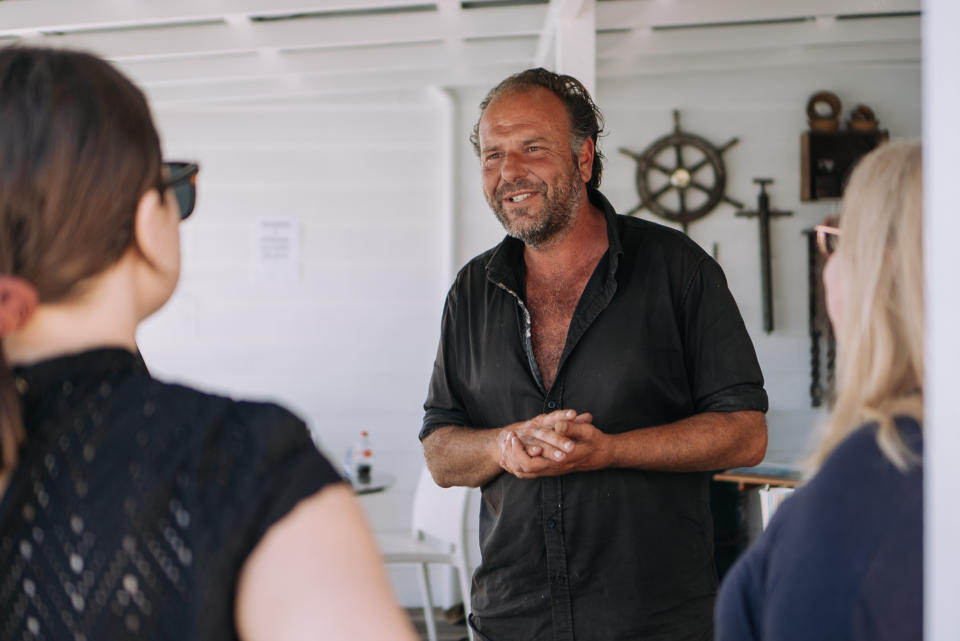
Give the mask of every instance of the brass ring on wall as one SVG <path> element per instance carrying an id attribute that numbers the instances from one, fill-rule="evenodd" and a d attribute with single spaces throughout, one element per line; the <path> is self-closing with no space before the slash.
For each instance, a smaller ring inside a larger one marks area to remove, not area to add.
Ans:
<path id="1" fill-rule="evenodd" d="M 839 117 L 841 109 L 841 104 L 839 99 L 834 93 L 826 91 L 822 91 L 815 94 L 809 99 L 806 109 L 811 129 L 815 131 L 837 131 L 839 124 Z M 829 116 L 820 115 L 817 111 L 817 106 L 823 103 L 827 104 L 830 108 L 831 112 Z"/>
<path id="2" fill-rule="evenodd" d="M 873 132 L 877 130 L 878 124 L 875 113 L 869 106 L 862 104 L 858 104 L 851 113 L 848 123 L 848 127 L 853 130 L 863 132 Z"/>

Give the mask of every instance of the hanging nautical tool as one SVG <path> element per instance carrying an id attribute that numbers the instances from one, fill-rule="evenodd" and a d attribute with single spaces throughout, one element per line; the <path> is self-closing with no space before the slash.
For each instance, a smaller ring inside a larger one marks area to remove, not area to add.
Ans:
<path id="1" fill-rule="evenodd" d="M 673 109 L 674 132 L 658 139 L 639 154 L 622 147 L 620 152 L 631 157 L 637 162 L 636 175 L 636 188 L 641 200 L 639 204 L 627 213 L 631 215 L 645 208 L 664 219 L 680 223 L 686 234 L 689 223 L 707 215 L 722 201 L 742 209 L 743 204 L 726 196 L 726 169 L 722 155 L 739 141 L 736 137 L 718 148 L 700 136 L 681 130 L 679 111 Z M 700 171 L 710 169 L 710 178 L 704 178 Z M 673 151 L 673 161 L 663 159 L 661 155 L 668 155 Z"/>
<path id="2" fill-rule="evenodd" d="M 766 185 L 773 183 L 773 179 L 765 178 L 755 178 L 753 182 L 760 185 L 760 192 L 758 196 L 758 209 L 754 211 L 738 211 L 735 216 L 752 218 L 756 216 L 759 220 L 759 231 L 763 312 L 763 323 L 764 331 L 769 334 L 774 330 L 771 264 L 770 221 L 772 217 L 791 216 L 792 212 L 770 210 L 769 196 L 766 191 Z"/>
<path id="3" fill-rule="evenodd" d="M 804 230 L 807 244 L 808 294 L 808 325 L 810 340 L 810 373 L 811 381 L 809 389 L 812 407 L 819 407 L 831 397 L 834 388 L 835 370 L 836 344 L 831 324 L 826 311 L 825 294 L 823 284 L 822 274 L 826 259 L 817 247 L 816 231 L 812 228 Z M 821 368 L 825 369 L 825 376 L 821 376 Z"/>

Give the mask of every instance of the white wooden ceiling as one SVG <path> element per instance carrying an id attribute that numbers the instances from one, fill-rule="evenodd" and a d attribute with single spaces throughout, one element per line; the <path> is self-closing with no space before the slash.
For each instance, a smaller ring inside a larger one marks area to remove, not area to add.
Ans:
<path id="1" fill-rule="evenodd" d="M 351 92 L 431 86 L 489 85 L 517 70 L 545 62 L 543 53 L 557 12 L 578 12 L 586 0 L 86 0 L 0 0 L 0 45 L 12 42 L 92 50 L 114 61 L 146 89 L 154 102 L 168 103 L 298 98 Z M 796 65 L 865 64 L 918 64 L 921 57 L 921 0 L 598 0 L 591 16 L 596 28 L 596 69 L 598 78 L 778 66 L 788 70 Z"/>

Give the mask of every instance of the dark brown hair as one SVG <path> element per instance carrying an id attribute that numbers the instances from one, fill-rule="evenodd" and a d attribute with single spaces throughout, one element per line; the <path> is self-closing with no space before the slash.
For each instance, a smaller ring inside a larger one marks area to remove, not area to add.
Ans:
<path id="1" fill-rule="evenodd" d="M 571 150 L 575 158 L 583 143 L 589 136 L 595 144 L 595 150 L 590 180 L 586 183 L 588 187 L 596 189 L 600 184 L 604 157 L 597 145 L 598 137 L 603 134 L 604 118 L 585 87 L 575 77 L 555 73 L 542 68 L 532 68 L 508 77 L 491 90 L 480 104 L 480 115 L 473 129 L 470 139 L 476 153 L 480 154 L 479 133 L 479 125 L 486 108 L 497 98 L 508 93 L 528 91 L 537 88 L 547 89 L 562 101 L 567 110 L 571 136 Z"/>
<path id="2" fill-rule="evenodd" d="M 35 285 L 40 304 L 64 300 L 80 293 L 85 282 L 117 261 L 134 241 L 134 218 L 139 199 L 149 188 L 158 187 L 163 196 L 163 178 L 159 139 L 144 95 L 114 67 L 93 55 L 73 51 L 10 47 L 0 50 L 0 274 L 15 275 Z M 0 349 L 0 471 L 8 470 L 16 460 L 16 450 L 23 437 L 19 402 L 12 374 Z"/>

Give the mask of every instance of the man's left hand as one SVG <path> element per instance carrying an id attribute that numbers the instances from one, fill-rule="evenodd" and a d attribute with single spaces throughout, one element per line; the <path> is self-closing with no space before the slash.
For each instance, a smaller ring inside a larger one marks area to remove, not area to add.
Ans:
<path id="1" fill-rule="evenodd" d="M 560 460 L 539 456 L 531 456 L 518 439 L 512 439 L 504 444 L 503 456 L 515 459 L 527 459 L 524 473 L 513 472 L 520 478 L 532 478 L 561 475 L 569 472 L 595 470 L 610 467 L 614 461 L 614 437 L 601 431 L 592 424 L 592 416 L 587 413 L 576 416 L 575 421 L 560 424 L 555 430 L 574 441 L 574 447 Z"/>

